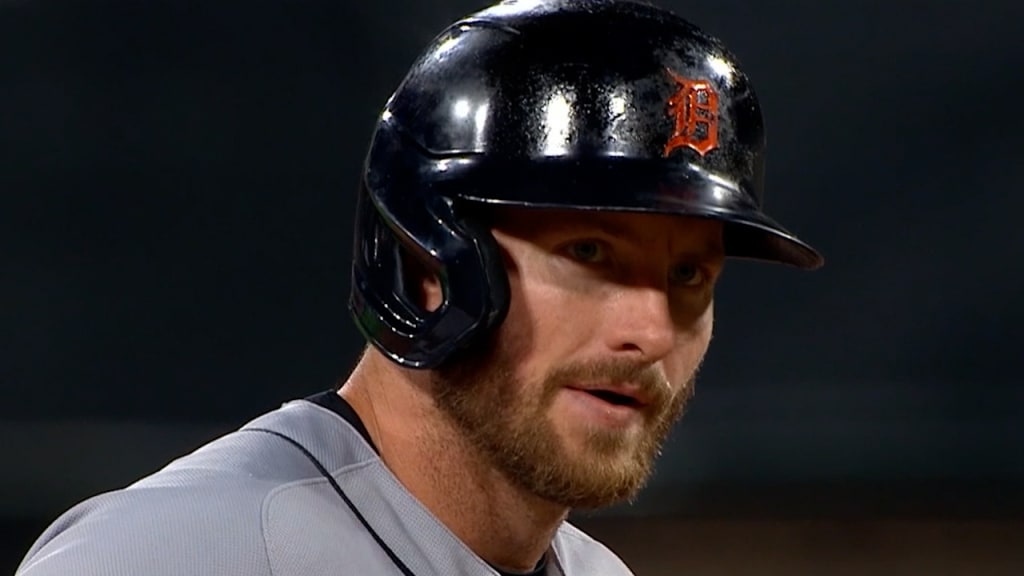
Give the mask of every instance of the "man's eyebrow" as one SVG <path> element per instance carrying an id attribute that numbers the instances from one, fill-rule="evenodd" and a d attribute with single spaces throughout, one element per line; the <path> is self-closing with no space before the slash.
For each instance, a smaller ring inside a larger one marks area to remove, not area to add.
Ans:
<path id="1" fill-rule="evenodd" d="M 596 229 L 605 234 L 614 237 L 628 237 L 633 235 L 633 228 L 613 220 L 604 218 L 602 214 L 595 214 L 593 219 L 585 222 L 574 221 L 565 224 L 563 230 L 571 232 L 582 231 L 588 229 Z M 717 259 L 723 258 L 725 251 L 722 240 L 717 238 L 708 238 L 700 248 L 690 248 L 679 251 L 678 256 L 686 258 Z"/>
<path id="2" fill-rule="evenodd" d="M 606 234 L 615 237 L 625 237 L 630 235 L 631 231 L 630 227 L 624 225 L 611 220 L 598 217 L 593 222 L 591 225 Z"/>
<path id="3" fill-rule="evenodd" d="M 617 221 L 600 212 L 587 213 L 587 217 L 578 219 L 574 218 L 570 219 L 558 225 L 559 231 L 578 232 L 583 232 L 591 230 L 596 230 L 606 235 L 614 237 L 627 237 L 633 235 L 634 228 Z"/>

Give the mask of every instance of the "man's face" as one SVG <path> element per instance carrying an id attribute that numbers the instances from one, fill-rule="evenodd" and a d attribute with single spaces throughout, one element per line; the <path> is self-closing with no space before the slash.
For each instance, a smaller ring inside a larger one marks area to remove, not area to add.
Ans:
<path id="1" fill-rule="evenodd" d="M 633 498 L 645 484 L 672 425 L 681 417 L 712 335 L 714 286 L 723 266 L 721 224 L 716 221 L 644 214 L 503 209 L 492 231 L 503 252 L 511 288 L 511 304 L 507 318 L 490 342 L 435 373 L 433 387 L 438 405 L 492 464 L 518 486 L 544 499 L 572 508 L 602 507 Z"/>

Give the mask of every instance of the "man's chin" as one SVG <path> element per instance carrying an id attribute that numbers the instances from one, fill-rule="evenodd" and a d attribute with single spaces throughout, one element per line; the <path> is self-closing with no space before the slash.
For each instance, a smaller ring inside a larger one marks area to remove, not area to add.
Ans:
<path id="1" fill-rule="evenodd" d="M 542 470 L 540 477 L 547 476 L 547 482 L 536 482 L 537 475 L 530 484 L 523 486 L 543 498 L 572 509 L 597 509 L 629 502 L 637 497 L 647 483 L 652 471 L 651 458 L 638 453 L 638 448 L 629 442 L 612 451 L 587 449 L 576 451 L 571 455 L 564 450 L 558 462 L 550 462 L 551 469 L 545 474 Z"/>
<path id="2" fill-rule="evenodd" d="M 641 480 L 639 479 L 626 483 L 621 482 L 608 484 L 600 488 L 587 491 L 578 491 L 571 497 L 558 499 L 557 504 L 569 509 L 581 511 L 590 511 L 608 508 L 633 502 L 641 493 L 647 482 L 646 477 Z"/>

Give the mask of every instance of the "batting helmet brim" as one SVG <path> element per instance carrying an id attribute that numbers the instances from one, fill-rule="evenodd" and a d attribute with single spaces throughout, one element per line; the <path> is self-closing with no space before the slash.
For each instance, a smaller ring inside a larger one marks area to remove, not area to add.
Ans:
<path id="1" fill-rule="evenodd" d="M 669 164 L 632 159 L 602 159 L 590 162 L 583 160 L 559 161 L 555 159 L 517 163 L 501 162 L 446 163 L 443 159 L 435 162 L 435 169 L 440 173 L 434 181 L 440 192 L 462 200 L 485 205 L 506 205 L 536 208 L 642 212 L 715 219 L 724 222 L 724 248 L 728 257 L 780 263 L 807 270 L 819 269 L 825 263 L 822 254 L 752 203 L 750 194 L 734 183 L 686 164 Z"/>

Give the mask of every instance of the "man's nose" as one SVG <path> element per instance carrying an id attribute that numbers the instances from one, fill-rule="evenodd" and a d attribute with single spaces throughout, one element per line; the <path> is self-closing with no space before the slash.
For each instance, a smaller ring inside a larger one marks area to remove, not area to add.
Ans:
<path id="1" fill-rule="evenodd" d="M 631 354 L 646 362 L 655 362 L 665 357 L 675 347 L 678 328 L 674 321 L 670 300 L 667 293 L 662 289 L 649 286 L 631 286 L 618 294 L 606 308 L 607 317 L 605 323 L 607 338 L 607 345 L 615 352 Z"/>

